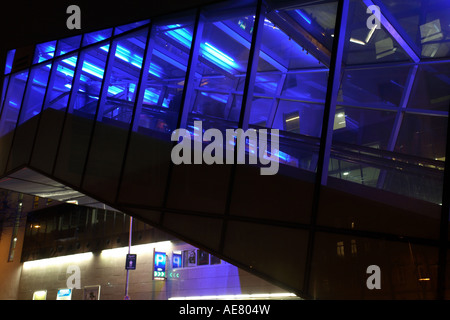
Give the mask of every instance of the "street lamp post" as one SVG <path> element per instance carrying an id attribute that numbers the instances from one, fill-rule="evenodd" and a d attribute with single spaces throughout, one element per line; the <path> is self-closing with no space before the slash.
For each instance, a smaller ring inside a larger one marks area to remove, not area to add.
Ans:
<path id="1" fill-rule="evenodd" d="M 128 249 L 128 253 L 129 255 L 131 250 L 132 232 L 132 228 L 133 218 L 134 217 L 130 216 L 129 236 Z M 124 300 L 128 300 L 130 299 L 128 295 L 129 276 L 129 268 L 126 268 L 126 278 L 125 295 Z"/>

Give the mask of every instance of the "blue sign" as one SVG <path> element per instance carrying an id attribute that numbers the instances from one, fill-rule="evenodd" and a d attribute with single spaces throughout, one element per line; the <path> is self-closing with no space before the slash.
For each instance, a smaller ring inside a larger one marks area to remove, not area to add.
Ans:
<path id="1" fill-rule="evenodd" d="M 72 290 L 70 289 L 61 289 L 57 291 L 57 296 L 56 300 L 71 300 L 72 292 Z"/>
<path id="2" fill-rule="evenodd" d="M 135 270 L 136 268 L 136 263 L 137 255 L 135 254 L 127 254 L 126 259 L 126 264 L 125 269 L 128 270 Z"/>
<path id="3" fill-rule="evenodd" d="M 177 268 L 181 268 L 182 266 L 182 256 L 181 254 L 177 254 L 173 253 L 172 258 L 172 267 L 173 269 Z"/>
<path id="4" fill-rule="evenodd" d="M 166 253 L 162 252 L 156 252 L 155 250 L 154 255 L 154 262 L 153 279 L 156 280 L 165 280 L 165 276 L 166 276 L 165 272 L 166 266 Z"/>

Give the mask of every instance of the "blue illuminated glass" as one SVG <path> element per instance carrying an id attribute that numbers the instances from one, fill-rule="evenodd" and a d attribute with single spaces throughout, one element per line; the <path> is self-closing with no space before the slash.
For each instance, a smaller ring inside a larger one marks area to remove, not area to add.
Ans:
<path id="1" fill-rule="evenodd" d="M 274 106 L 276 102 L 273 98 L 262 97 L 258 97 L 254 96 L 252 103 L 252 107 L 250 115 L 249 124 L 254 125 L 265 127 L 271 111 Z"/>
<path id="2" fill-rule="evenodd" d="M 347 107 L 337 106 L 334 124 L 333 142 L 339 142 L 348 143 L 356 145 L 360 145 L 377 149 L 386 149 L 388 145 L 396 116 L 396 112 L 389 112 L 389 111 Z"/>
<path id="3" fill-rule="evenodd" d="M 315 104 L 296 101 L 280 100 L 272 127 L 281 130 L 289 132 L 296 133 L 308 136 L 320 137 L 323 115 L 323 104 Z"/>
<path id="4" fill-rule="evenodd" d="M 55 72 L 53 82 L 49 83 L 48 93 L 47 94 L 47 100 L 44 106 L 44 109 L 47 108 L 57 109 L 58 110 L 66 108 L 69 98 L 70 91 L 72 87 L 73 79 L 77 60 L 77 56 L 76 55 L 70 56 L 63 59 L 60 59 L 54 62 L 54 66 Z"/>
<path id="5" fill-rule="evenodd" d="M 16 50 L 17 49 L 13 49 L 8 51 L 6 59 L 5 70 L 4 74 L 7 74 L 11 72 L 13 64 L 15 54 Z"/>
<path id="6" fill-rule="evenodd" d="M 57 45 L 56 56 L 62 55 L 73 51 L 78 49 L 80 47 L 81 41 L 81 35 L 76 35 L 78 36 L 75 36 L 59 40 Z"/>
<path id="7" fill-rule="evenodd" d="M 211 127 L 224 129 L 237 127 L 242 103 L 242 97 L 248 62 L 249 52 L 251 41 L 251 32 L 254 22 L 254 16 L 241 14 L 222 20 L 219 16 L 206 22 L 203 29 L 196 72 L 195 98 L 188 117 L 188 125 L 192 126 L 194 120 L 202 120 L 204 130 Z"/>
<path id="8" fill-rule="evenodd" d="M 419 66 L 416 75 L 408 103 L 407 108 L 423 109 L 432 110 L 436 110 L 448 112 L 450 103 L 450 63 L 442 63 L 440 64 L 436 64 Z"/>
<path id="9" fill-rule="evenodd" d="M 6 91 L 8 86 L 9 80 L 9 76 L 5 76 L 4 78 L 2 92 L 1 90 L 0 107 L 0 112 L 3 105 L 4 99 L 6 95 Z"/>
<path id="10" fill-rule="evenodd" d="M 80 76 L 76 81 L 78 81 L 78 89 L 75 96 L 75 102 L 73 109 L 75 114 L 90 118 L 93 118 L 96 112 L 101 88 L 109 45 L 104 45 L 95 47 L 81 53 L 84 59 L 78 63 L 82 63 L 82 68 Z"/>
<path id="11" fill-rule="evenodd" d="M 273 22 L 289 14 L 295 23 L 312 28 L 312 18 L 306 9 L 302 7 L 297 9 L 280 10 L 265 19 L 263 29 L 253 96 L 250 113 L 249 125 L 272 128 L 280 130 L 280 150 L 275 150 L 279 158 L 280 163 L 310 171 L 316 171 L 317 153 L 323 118 L 323 112 L 328 80 L 328 70 L 323 62 L 309 52 L 303 47 L 306 43 L 301 43 L 302 37 L 285 26 Z"/>
<path id="12" fill-rule="evenodd" d="M 89 33 L 85 34 L 83 40 L 82 46 L 84 46 L 98 42 L 102 41 L 111 37 L 112 35 L 112 28 L 108 28 L 110 29 L 106 29 Z"/>
<path id="13" fill-rule="evenodd" d="M 294 72 L 287 75 L 285 80 L 281 94 L 284 98 L 290 98 L 298 100 L 318 102 L 325 102 L 325 97 L 327 88 L 328 74 L 327 70 L 325 68 L 323 71 L 311 72 Z"/>
<path id="14" fill-rule="evenodd" d="M 144 93 L 143 102 L 141 106 L 138 120 L 140 132 L 150 134 L 154 131 L 166 133 L 172 132 L 176 128 L 183 90 L 192 38 L 193 26 L 193 18 L 188 18 L 188 22 L 182 23 L 156 26 L 152 31 L 151 37 L 152 49 L 150 53 L 151 57 L 151 63 L 147 74 L 143 77 Z"/>
<path id="15" fill-rule="evenodd" d="M 114 35 L 117 35 L 130 30 L 137 28 L 150 23 L 150 19 L 146 19 L 146 20 L 135 22 L 120 26 L 114 28 Z"/>
<path id="16" fill-rule="evenodd" d="M 129 124 L 132 118 L 134 103 L 136 99 L 138 84 L 142 66 L 145 47 L 148 32 L 148 28 L 144 29 L 126 36 L 115 41 L 115 56 L 112 60 L 112 70 L 110 78 L 108 82 L 107 98 L 103 109 L 103 117 L 104 121 L 109 120 L 109 123 L 117 125 L 124 123 Z"/>
<path id="17" fill-rule="evenodd" d="M 44 100 L 45 93 L 51 68 L 51 64 L 46 64 L 35 67 L 31 69 L 28 82 L 28 86 L 26 91 L 22 105 L 22 109 L 20 114 L 19 125 L 38 114 L 41 112 Z"/>
<path id="18" fill-rule="evenodd" d="M 33 63 L 39 63 L 53 58 L 55 53 L 56 45 L 56 40 L 36 45 Z"/>
<path id="19" fill-rule="evenodd" d="M 369 105 L 378 106 L 382 105 L 389 106 L 400 106 L 401 100 L 410 69 L 409 65 L 408 67 L 373 68 L 371 69 L 349 70 L 345 71 L 342 81 L 342 98 L 344 102 L 353 105 Z"/>
<path id="20" fill-rule="evenodd" d="M 1 115 L 0 122 L 0 136 L 3 136 L 14 129 L 16 125 L 24 93 L 29 71 L 27 70 L 11 75 L 10 82 L 4 103 Z"/>
<path id="21" fill-rule="evenodd" d="M 346 49 L 346 53 L 344 56 L 344 60 L 347 65 L 356 64 L 376 63 L 398 61 L 411 61 L 411 59 L 402 47 L 398 43 L 396 39 L 388 32 L 382 23 L 381 28 L 372 30 L 367 27 L 368 14 L 366 12 L 367 6 L 362 0 L 353 0 L 349 10 L 347 25 L 349 30 L 346 35 L 345 43 Z"/>

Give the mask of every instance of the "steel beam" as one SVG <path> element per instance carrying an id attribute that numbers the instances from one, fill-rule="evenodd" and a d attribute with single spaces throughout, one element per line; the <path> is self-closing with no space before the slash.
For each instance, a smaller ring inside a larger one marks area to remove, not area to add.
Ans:
<path id="1" fill-rule="evenodd" d="M 380 22 L 391 36 L 393 37 L 402 48 L 415 63 L 417 63 L 420 61 L 420 57 L 416 51 L 418 50 L 412 47 L 413 43 L 407 36 L 406 32 L 398 33 L 401 28 L 400 26 L 384 7 L 382 4 L 377 1 L 371 0 L 363 0 L 364 4 L 368 7 L 375 5 L 380 8 Z"/>

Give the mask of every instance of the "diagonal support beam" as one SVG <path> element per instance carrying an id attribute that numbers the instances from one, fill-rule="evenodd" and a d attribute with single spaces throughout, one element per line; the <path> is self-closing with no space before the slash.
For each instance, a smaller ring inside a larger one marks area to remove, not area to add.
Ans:
<path id="1" fill-rule="evenodd" d="M 409 39 L 407 35 L 393 17 L 389 12 L 382 4 L 375 0 L 363 0 L 364 4 L 369 7 L 374 5 L 380 7 L 380 22 L 391 36 L 393 37 L 402 48 L 415 63 L 419 63 L 420 59 L 417 48 L 413 48 L 413 42 Z"/>

